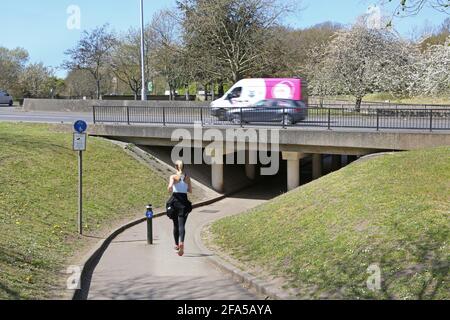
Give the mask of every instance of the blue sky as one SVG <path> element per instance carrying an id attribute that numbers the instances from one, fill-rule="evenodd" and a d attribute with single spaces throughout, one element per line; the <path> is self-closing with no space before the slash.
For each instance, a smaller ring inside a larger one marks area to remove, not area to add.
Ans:
<path id="1" fill-rule="evenodd" d="M 114 30 L 119 32 L 127 30 L 130 26 L 139 27 L 139 0 L 47 0 L 4 0 L 2 4 L 2 14 L 0 45 L 9 48 L 22 47 L 29 50 L 31 62 L 43 62 L 47 65 L 55 67 L 59 66 L 65 58 L 64 51 L 74 46 L 79 38 L 82 31 L 108 22 Z M 358 16 L 366 12 L 369 6 L 379 0 L 303 0 L 298 2 L 303 10 L 287 19 L 287 23 L 292 26 L 304 28 L 325 21 L 332 21 L 347 24 L 353 23 Z M 408 36 L 414 25 L 421 29 L 426 23 L 433 25 L 440 25 L 447 16 L 426 7 L 418 16 L 394 20 L 395 27 L 403 36 Z M 158 9 L 175 7 L 175 0 L 145 0 L 145 18 L 147 22 Z M 81 30 L 69 30 L 66 25 L 69 15 L 66 10 L 71 4 L 79 7 L 81 11 Z M 56 73 L 60 76 L 65 76 L 65 71 L 59 69 Z"/>

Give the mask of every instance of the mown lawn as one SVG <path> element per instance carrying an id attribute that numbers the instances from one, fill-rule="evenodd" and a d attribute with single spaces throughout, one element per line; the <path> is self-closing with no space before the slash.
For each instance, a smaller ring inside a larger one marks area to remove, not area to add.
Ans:
<path id="1" fill-rule="evenodd" d="M 364 97 L 363 101 L 371 102 L 390 101 L 391 103 L 408 104 L 423 104 L 450 105 L 450 97 L 443 96 L 433 97 L 422 96 L 414 97 L 397 97 L 391 94 L 387 93 L 373 93 L 375 94 L 370 94 Z"/>
<path id="2" fill-rule="evenodd" d="M 389 101 L 393 104 L 408 104 L 443 105 L 450 105 L 450 97 L 445 95 L 441 96 L 428 96 L 406 97 L 402 97 L 396 96 L 390 93 L 385 93 L 376 93 L 368 94 L 363 98 L 363 102 L 385 102 Z M 339 100 L 338 105 L 342 100 L 346 100 L 349 103 L 355 103 L 356 99 L 352 96 L 344 95 L 339 96 L 329 96 L 324 99 L 327 100 Z"/>
<path id="3" fill-rule="evenodd" d="M 77 255 L 87 240 L 76 235 L 77 227 L 77 154 L 72 149 L 72 134 L 57 132 L 51 125 L 12 124 L 0 123 L 0 299 L 43 299 L 50 298 L 61 289 L 61 272 L 70 258 Z M 151 200 L 156 207 L 161 207 L 167 195 L 165 182 L 162 178 L 128 155 L 119 147 L 100 139 L 89 137 L 88 148 L 84 155 L 84 230 L 86 234 L 94 234 L 99 230 L 136 212 L 145 210 L 145 205 Z"/>
<path id="4" fill-rule="evenodd" d="M 449 247 L 450 225 L 450 146 L 437 149 L 398 153 L 356 163 L 275 199 L 242 215 L 223 219 L 213 224 L 211 228 L 214 245 L 218 245 L 228 254 L 252 268 L 262 268 L 266 273 L 287 278 L 288 287 L 295 289 L 299 298 L 386 299 L 450 299 L 449 273 L 450 251 Z M 381 269 L 381 290 L 369 290 L 367 284 L 369 276 L 368 267 L 374 264 Z"/>

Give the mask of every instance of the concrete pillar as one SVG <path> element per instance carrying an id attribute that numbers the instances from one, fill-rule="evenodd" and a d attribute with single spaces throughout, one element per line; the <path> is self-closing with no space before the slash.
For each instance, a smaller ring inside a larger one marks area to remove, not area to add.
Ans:
<path id="1" fill-rule="evenodd" d="M 247 178 L 251 180 L 255 180 L 256 176 L 256 168 L 257 156 L 257 152 L 253 150 L 246 150 L 245 152 L 246 162 L 245 167 L 245 171 Z"/>
<path id="2" fill-rule="evenodd" d="M 213 189 L 217 192 L 222 193 L 224 192 L 224 165 L 222 164 L 213 164 L 215 163 L 211 164 L 211 173 L 212 185 Z"/>
<path id="3" fill-rule="evenodd" d="M 205 162 L 211 165 L 211 181 L 212 187 L 216 192 L 223 193 L 224 191 L 224 164 L 223 159 L 224 153 L 224 149 L 217 146 L 209 147 L 205 148 L 205 157 L 204 155 Z"/>
<path id="4" fill-rule="evenodd" d="M 320 178 L 322 175 L 322 155 L 320 154 L 313 154 L 312 157 L 312 175 L 314 180 Z"/>
<path id="5" fill-rule="evenodd" d="M 341 155 L 332 155 L 332 171 L 336 171 L 340 169 L 341 169 L 342 164 Z"/>
<path id="6" fill-rule="evenodd" d="M 300 186 L 300 159 L 301 159 L 305 156 L 303 153 L 295 152 L 283 152 L 282 154 L 283 160 L 287 160 L 287 183 L 288 189 L 289 191 L 294 189 Z"/>

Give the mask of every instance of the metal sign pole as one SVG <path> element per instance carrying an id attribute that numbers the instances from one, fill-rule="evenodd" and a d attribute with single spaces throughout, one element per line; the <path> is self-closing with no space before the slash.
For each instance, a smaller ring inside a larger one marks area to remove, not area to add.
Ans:
<path id="1" fill-rule="evenodd" d="M 83 209 L 82 204 L 83 206 L 82 198 L 83 194 L 82 181 L 83 183 L 82 176 L 83 171 L 82 156 L 82 152 L 86 150 L 86 140 L 87 135 L 85 132 L 87 129 L 87 124 L 84 120 L 79 120 L 74 123 L 74 127 L 75 131 L 73 135 L 73 150 L 78 152 L 78 178 L 79 182 L 78 189 L 78 218 L 77 216 L 78 224 L 78 232 L 81 236 L 83 233 Z"/>
<path id="2" fill-rule="evenodd" d="M 143 0 L 141 0 L 140 3 L 141 23 L 141 74 L 141 78 L 142 84 L 141 89 L 142 87 L 141 94 L 141 100 L 143 101 L 147 100 L 146 94 L 145 75 L 145 43 L 144 39 L 145 35 L 144 24 L 144 5 Z"/>
<path id="3" fill-rule="evenodd" d="M 79 194 L 78 213 L 78 230 L 80 235 L 84 234 L 83 233 L 82 216 L 82 151 L 79 151 L 78 163 L 79 171 L 78 169 L 79 183 Z"/>

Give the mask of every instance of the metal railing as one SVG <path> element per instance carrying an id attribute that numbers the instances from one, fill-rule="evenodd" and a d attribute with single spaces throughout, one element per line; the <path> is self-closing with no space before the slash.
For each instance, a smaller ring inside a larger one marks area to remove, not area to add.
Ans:
<path id="1" fill-rule="evenodd" d="M 203 126 L 276 126 L 284 128 L 293 127 L 317 127 L 330 129 L 335 128 L 359 128 L 381 130 L 386 129 L 437 130 L 450 130 L 450 108 L 429 109 L 409 108 L 375 108 L 355 110 L 354 105 L 334 105 L 325 107 L 310 106 L 306 108 L 260 108 L 250 107 L 223 109 L 212 109 L 208 107 L 165 107 L 121 106 L 93 106 L 93 113 L 94 123 L 111 123 L 132 125 L 134 124 L 185 125 L 199 124 Z"/>

